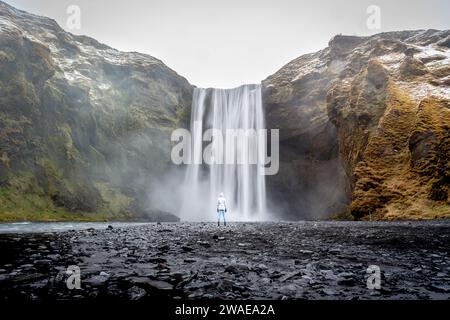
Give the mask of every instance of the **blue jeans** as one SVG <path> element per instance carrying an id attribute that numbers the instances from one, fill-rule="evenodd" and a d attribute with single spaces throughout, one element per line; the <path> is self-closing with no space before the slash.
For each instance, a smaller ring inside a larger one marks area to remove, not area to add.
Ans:
<path id="1" fill-rule="evenodd" d="M 221 216 L 225 222 L 225 210 L 221 209 L 218 209 L 217 211 L 218 215 L 218 220 L 220 221 Z"/>

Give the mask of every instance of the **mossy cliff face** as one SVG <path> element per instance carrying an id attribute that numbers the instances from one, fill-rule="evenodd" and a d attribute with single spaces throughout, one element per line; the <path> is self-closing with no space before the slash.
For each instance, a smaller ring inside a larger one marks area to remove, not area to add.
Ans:
<path id="1" fill-rule="evenodd" d="M 131 219 L 156 216 L 160 219 L 175 219 L 169 215 L 163 216 L 156 205 L 148 202 L 149 185 L 154 185 L 171 166 L 170 155 L 170 134 L 173 128 L 183 126 L 190 108 L 192 87 L 187 81 L 156 59 L 145 54 L 120 52 L 89 38 L 65 33 L 53 20 L 25 13 L 0 2 L 0 216 L 2 220 L 41 219 Z"/>
<path id="2" fill-rule="evenodd" d="M 283 128 L 281 151 L 289 154 L 287 168 L 295 168 L 298 163 L 302 163 L 301 170 L 292 170 L 287 175 L 282 173 L 278 178 L 269 178 L 269 185 L 277 188 L 281 185 L 289 196 L 295 199 L 298 188 L 290 192 L 289 185 L 307 185 L 312 179 L 321 180 L 316 162 L 338 158 L 341 169 L 325 180 L 331 190 L 345 190 L 350 201 L 346 211 L 358 219 L 426 219 L 450 217 L 449 195 L 450 117 L 449 101 L 450 93 L 448 77 L 450 69 L 449 31 L 428 30 L 385 33 L 369 37 L 337 36 L 330 41 L 329 47 L 317 53 L 303 56 L 291 62 L 274 75 L 265 80 L 265 103 L 268 126 Z M 342 203 L 346 199 L 337 192 L 328 194 L 339 197 L 324 197 L 323 201 L 331 206 Z M 339 188 L 343 171 L 345 188 Z M 302 202 L 297 202 L 296 206 L 301 208 Z M 298 149 L 295 144 L 305 146 Z"/>

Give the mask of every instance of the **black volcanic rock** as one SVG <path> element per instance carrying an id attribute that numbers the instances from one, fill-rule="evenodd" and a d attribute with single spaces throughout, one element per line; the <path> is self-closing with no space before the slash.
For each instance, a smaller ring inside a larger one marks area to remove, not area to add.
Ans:
<path id="1" fill-rule="evenodd" d="M 23 235 L 21 241 L 14 240 L 14 235 L 0 235 L 0 283 L 0 297 L 8 300 L 16 298 L 52 301 L 56 299 L 61 300 L 118 298 L 136 300 L 159 297 L 238 299 L 415 299 L 448 299 L 450 295 L 449 285 L 450 269 L 448 260 L 450 225 L 449 221 L 397 222 L 321 222 L 268 223 L 230 223 L 226 228 L 230 240 L 194 251 L 183 251 L 180 238 L 189 243 L 208 240 L 218 230 L 215 223 L 169 223 L 164 226 L 172 232 L 159 233 L 154 224 L 115 228 L 113 232 L 103 229 L 94 234 L 86 230 L 55 233 L 44 235 L 35 234 Z M 39 272 L 27 266 L 35 264 L 31 256 L 39 252 L 42 260 L 51 260 L 52 253 L 41 253 L 38 245 L 50 241 L 49 250 L 59 252 L 60 259 L 52 262 L 52 267 Z M 66 268 L 73 264 L 80 266 L 81 290 L 68 290 Z M 379 265 L 381 273 L 381 290 L 367 288 L 368 265 Z M 74 263 L 72 254 L 88 250 L 92 255 L 78 257 L 78 261 Z M 239 247 L 238 243 L 246 243 L 250 234 L 253 238 L 251 246 Z M 162 253 L 158 249 L 171 242 L 171 249 Z M 142 238 L 148 238 L 149 242 L 143 246 Z M 138 258 L 132 261 L 128 258 L 133 255 Z M 72 241 L 75 236 L 79 241 Z"/>

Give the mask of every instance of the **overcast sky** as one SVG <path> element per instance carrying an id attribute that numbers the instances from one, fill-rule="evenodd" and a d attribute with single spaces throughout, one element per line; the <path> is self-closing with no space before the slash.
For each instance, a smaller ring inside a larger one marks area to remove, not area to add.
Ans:
<path id="1" fill-rule="evenodd" d="M 73 33 L 91 36 L 103 43 L 123 51 L 136 51 L 146 53 L 158 58 L 197 86 L 229 88 L 246 83 L 257 83 L 272 74 L 289 61 L 303 54 L 323 49 L 335 34 L 365 35 L 394 30 L 417 29 L 450 29 L 450 0 L 313 0 L 309 1 L 293 0 L 128 0 L 121 1 L 101 0 L 5 0 L 10 4 L 20 9 L 53 18 L 65 29 Z M 369 5 L 377 5 L 381 10 L 381 29 L 369 29 L 366 22 L 369 16 L 366 12 Z M 66 12 L 69 5 L 78 5 L 81 13 L 81 28 L 68 30 L 67 22 L 69 16 Z"/>

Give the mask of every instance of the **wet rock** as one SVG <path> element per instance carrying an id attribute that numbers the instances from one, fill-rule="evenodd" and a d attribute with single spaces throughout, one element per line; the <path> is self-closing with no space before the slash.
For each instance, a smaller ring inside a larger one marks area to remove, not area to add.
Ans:
<path id="1" fill-rule="evenodd" d="M 173 284 L 177 284 L 184 280 L 185 278 L 185 274 L 180 272 L 173 272 L 168 275 L 168 281 L 172 283 Z M 160 278 L 158 278 L 161 280 L 164 280 Z"/>
<path id="2" fill-rule="evenodd" d="M 57 261 L 61 259 L 61 255 L 59 254 L 49 254 L 51 255 L 47 255 L 46 257 L 51 260 L 53 261 Z"/>
<path id="3" fill-rule="evenodd" d="M 82 281 L 83 284 L 91 286 L 96 287 L 100 286 L 105 285 L 108 280 L 109 277 L 108 276 L 100 275 L 96 275 L 91 277 L 90 277 L 87 279 Z"/>
<path id="4" fill-rule="evenodd" d="M 46 298 L 73 299 L 74 292 L 66 292 L 67 266 L 73 264 L 80 265 L 84 300 L 102 297 L 119 297 L 125 299 L 140 299 L 156 295 L 187 297 L 194 292 L 194 298 L 214 297 L 222 299 L 263 298 L 278 298 L 285 296 L 291 299 L 349 299 L 356 295 L 363 299 L 420 298 L 435 299 L 448 295 L 448 273 L 445 254 L 448 250 L 448 237 L 440 237 L 449 234 L 450 224 L 439 222 L 432 228 L 416 223 L 410 225 L 393 223 L 377 225 L 375 237 L 374 223 L 357 222 L 358 224 L 342 222 L 335 226 L 331 222 L 323 223 L 317 222 L 315 227 L 311 224 L 236 224 L 223 231 L 232 240 L 209 246 L 202 246 L 196 242 L 212 238 L 216 231 L 213 224 L 170 225 L 173 232 L 157 234 L 155 225 L 116 229 L 114 233 L 103 229 L 94 235 L 85 231 L 49 235 L 50 241 L 35 240 L 33 247 L 23 240 L 9 247 L 16 246 L 15 260 L 7 260 L 0 267 L 1 294 L 8 296 L 12 293 L 38 299 Z M 383 267 L 382 290 L 367 290 L 365 282 L 367 264 L 376 263 L 375 257 L 382 259 L 384 264 L 395 268 Z M 52 252 L 37 252 L 39 244 L 52 247 Z M 42 265 L 51 266 L 47 269 L 38 269 L 34 263 L 39 260 L 47 260 Z M 330 248 L 335 248 L 338 243 L 342 254 L 330 254 Z M 399 245 L 413 246 L 415 250 L 398 250 Z M 237 243 L 248 243 L 252 238 L 251 247 L 239 247 Z M 0 252 L 4 252 L 5 245 L 0 238 Z M 179 250 L 166 250 L 167 246 L 178 246 Z M 60 260 L 52 260 L 56 254 L 60 254 Z M 195 250 L 183 250 L 184 245 Z M 30 259 L 31 255 L 38 254 L 36 259 Z M 40 278 L 32 274 L 40 274 L 46 277 Z M 79 254 L 86 251 L 86 257 Z M 363 237 L 370 233 L 373 237 Z M 74 236 L 78 242 L 72 242 Z"/>
<path id="5" fill-rule="evenodd" d="M 326 295 L 332 296 L 336 295 L 336 291 L 335 291 L 331 289 L 324 289 L 323 288 L 322 293 Z"/>
<path id="6" fill-rule="evenodd" d="M 355 286 L 357 283 L 355 276 L 355 274 L 347 272 L 344 272 L 337 275 L 337 282 L 339 285 L 348 286 Z"/>
<path id="7" fill-rule="evenodd" d="M 392 294 L 392 290 L 389 288 L 385 286 L 382 286 L 380 290 L 378 291 L 382 294 L 386 296 L 388 296 Z"/>
<path id="8" fill-rule="evenodd" d="M 279 281 L 282 282 L 286 281 L 300 274 L 302 272 L 300 271 L 295 271 L 287 273 L 286 274 L 280 277 Z"/>
<path id="9" fill-rule="evenodd" d="M 248 272 L 250 269 L 248 265 L 242 264 L 236 264 L 234 265 L 230 265 L 225 268 L 225 272 L 231 273 L 234 274 L 239 274 L 243 272 Z"/>
<path id="10" fill-rule="evenodd" d="M 279 292 L 283 294 L 288 296 L 292 296 L 298 289 L 296 285 L 292 284 L 286 284 L 288 285 L 283 285 L 283 286 L 279 288 Z"/>
<path id="11" fill-rule="evenodd" d="M 35 282 L 42 279 L 47 278 L 47 275 L 39 273 L 35 273 L 20 275 L 14 274 L 13 276 L 11 272 L 10 277 L 6 277 L 5 281 L 6 280 L 15 283 L 24 283 Z"/>
<path id="12" fill-rule="evenodd" d="M 429 289 L 436 292 L 445 293 L 450 293 L 450 285 L 446 284 L 436 284 L 434 283 L 429 286 Z"/>
<path id="13" fill-rule="evenodd" d="M 256 266 L 255 268 L 259 270 L 266 270 L 269 268 L 264 264 L 261 263 L 257 265 Z"/>
<path id="14" fill-rule="evenodd" d="M 36 268 L 41 269 L 48 269 L 50 268 L 52 264 L 52 260 L 48 259 L 41 259 L 39 260 L 35 260 L 33 263 Z"/>
<path id="15" fill-rule="evenodd" d="M 247 290 L 247 288 L 243 286 L 235 284 L 234 283 L 231 287 L 232 291 L 241 293 Z"/>
<path id="16" fill-rule="evenodd" d="M 204 295 L 200 292 L 195 292 L 188 295 L 188 297 L 189 299 L 200 298 Z"/>
<path id="17" fill-rule="evenodd" d="M 338 277 L 342 278 L 346 278 L 346 279 L 350 278 L 354 278 L 355 276 L 355 274 L 350 272 L 341 272 L 343 273 L 339 273 L 338 276 Z"/>
<path id="18" fill-rule="evenodd" d="M 341 278 L 337 280 L 337 282 L 339 285 L 346 286 L 355 286 L 357 283 L 355 279 L 351 278 Z"/>
<path id="19" fill-rule="evenodd" d="M 33 264 L 23 264 L 25 265 L 21 265 L 20 268 L 24 270 L 30 269 L 35 267 L 34 266 Z M 1 270 L 0 272 L 1 274 Z"/>
<path id="20" fill-rule="evenodd" d="M 147 294 L 146 290 L 137 286 L 134 286 L 127 290 L 127 293 L 130 300 L 139 300 L 145 297 Z"/>
<path id="21" fill-rule="evenodd" d="M 229 266 L 228 265 L 225 269 L 225 272 L 231 273 L 235 274 L 239 272 L 238 268 L 236 266 L 232 265 Z"/>
<path id="22" fill-rule="evenodd" d="M 261 282 L 261 283 L 265 284 L 269 284 L 273 281 L 269 278 L 265 277 L 260 280 Z"/>
<path id="23" fill-rule="evenodd" d="M 138 286 L 147 290 L 165 291 L 169 291 L 173 289 L 173 285 L 167 282 L 163 281 L 150 279 L 145 277 L 132 277 L 127 279 L 128 281 L 134 285 Z"/>
<path id="24" fill-rule="evenodd" d="M 338 277 L 334 274 L 332 270 L 321 270 L 321 274 L 323 274 L 324 278 L 328 280 L 337 280 Z"/>
<path id="25" fill-rule="evenodd" d="M 156 258 L 152 258 L 148 259 L 148 262 L 153 263 L 159 264 L 166 263 L 167 261 L 167 259 L 159 257 L 154 257 Z"/>
<path id="26" fill-rule="evenodd" d="M 232 291 L 232 289 L 235 284 L 233 281 L 226 279 L 222 281 L 218 283 L 217 282 L 216 289 L 222 292 L 227 291 Z"/>
<path id="27" fill-rule="evenodd" d="M 160 232 L 162 233 L 165 232 L 163 233 L 173 232 L 173 230 L 169 229 L 160 229 L 156 232 Z"/>
<path id="28" fill-rule="evenodd" d="M 209 247 L 211 246 L 209 242 L 205 241 L 199 241 L 201 240 L 197 241 L 197 245 L 198 244 L 204 247 Z"/>

